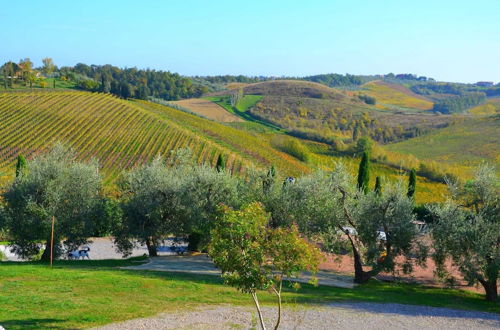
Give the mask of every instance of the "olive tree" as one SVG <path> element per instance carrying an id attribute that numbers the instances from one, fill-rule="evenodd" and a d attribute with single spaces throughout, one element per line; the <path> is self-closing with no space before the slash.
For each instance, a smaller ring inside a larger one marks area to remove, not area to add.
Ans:
<path id="1" fill-rule="evenodd" d="M 411 272 L 414 263 L 423 264 L 427 254 L 427 249 L 418 239 L 418 231 L 414 223 L 413 206 L 412 200 L 406 196 L 406 192 L 401 183 L 387 185 L 384 194 L 359 190 L 353 178 L 340 163 L 331 173 L 319 171 L 300 178 L 295 183 L 274 189 L 269 198 L 265 199 L 266 209 L 271 213 L 273 226 L 287 226 L 293 223 L 297 224 L 301 232 L 311 238 L 322 242 L 323 249 L 339 254 L 350 250 L 354 259 L 355 283 L 363 283 L 383 271 L 392 272 L 400 268 L 405 272 Z M 370 266 L 369 270 L 365 269 L 364 265 Z M 398 264 L 395 260 L 404 260 Z"/>
<path id="2" fill-rule="evenodd" d="M 278 299 L 278 317 L 274 328 L 278 329 L 281 318 L 281 300 L 282 284 L 284 279 L 299 275 L 301 271 L 306 270 L 316 273 L 321 255 L 318 249 L 301 237 L 296 226 L 274 229 L 268 225 L 269 217 L 260 203 L 253 203 L 239 211 L 224 205 L 219 206 L 219 214 L 212 230 L 209 248 L 209 254 L 217 267 L 221 269 L 225 283 L 235 287 L 242 292 L 251 294 L 257 310 L 261 326 L 265 330 L 265 325 L 262 315 L 256 291 L 268 289 L 275 293 Z"/>
<path id="3" fill-rule="evenodd" d="M 294 184 L 282 184 L 278 182 L 271 187 L 266 187 L 267 193 L 263 196 L 262 201 L 265 206 L 267 211 L 271 213 L 271 225 L 275 227 L 283 226 L 287 227 L 293 224 L 297 224 L 301 232 L 310 237 L 314 236 L 320 232 L 326 223 L 330 221 L 336 205 L 331 197 L 331 192 L 333 188 L 329 173 L 318 171 L 311 174 L 298 178 Z"/>
<path id="4" fill-rule="evenodd" d="M 159 238 L 168 233 L 183 231 L 181 227 L 185 222 L 188 216 L 187 211 L 183 206 L 182 199 L 183 177 L 176 175 L 175 171 L 171 170 L 166 166 L 163 158 L 158 157 L 151 162 L 125 173 L 123 182 L 121 183 L 122 197 L 123 219 L 115 228 L 115 243 L 118 249 L 125 255 L 129 255 L 135 241 L 146 245 L 150 256 L 157 256 L 157 245 Z"/>
<path id="5" fill-rule="evenodd" d="M 385 193 L 380 195 L 375 192 L 365 193 L 356 189 L 352 179 L 340 164 L 331 175 L 332 187 L 331 197 L 336 205 L 329 221 L 324 228 L 325 246 L 335 253 L 344 249 L 347 245 L 350 249 L 354 259 L 355 283 L 364 283 L 381 272 L 393 272 L 400 268 L 405 273 L 410 273 L 413 269 L 413 264 L 424 265 L 427 254 L 427 247 L 418 240 L 418 230 L 414 223 L 413 204 L 412 200 L 408 198 L 401 182 L 386 185 Z M 364 269 L 364 265 L 370 266 L 370 270 Z"/>
<path id="6" fill-rule="evenodd" d="M 221 171 L 206 165 L 199 165 L 192 163 L 190 151 L 186 149 L 181 149 L 176 151 L 169 162 L 160 157 L 125 174 L 122 186 L 123 221 L 116 227 L 115 242 L 119 250 L 127 255 L 131 249 L 135 240 L 147 244 L 149 255 L 155 256 L 158 240 L 168 235 L 187 236 L 197 232 L 201 237 L 201 244 L 207 244 L 211 223 L 219 203 L 225 203 L 231 206 L 238 207 L 245 199 L 245 184 L 241 179 L 234 177 L 227 171 Z"/>
<path id="7" fill-rule="evenodd" d="M 102 205 L 101 188 L 101 177 L 96 162 L 83 163 L 76 160 L 74 152 L 57 143 L 51 151 L 28 162 L 29 170 L 16 178 L 14 183 L 2 194 L 5 202 L 4 211 L 5 224 L 11 238 L 11 250 L 23 258 L 28 258 L 38 254 L 41 248 L 40 241 L 45 241 L 45 249 L 40 259 L 46 261 L 50 259 L 51 243 L 51 220 L 55 216 L 54 253 L 56 257 L 62 252 L 61 239 L 66 249 L 73 249 L 86 243 L 93 232 L 95 220 L 100 211 Z"/>
<path id="8" fill-rule="evenodd" d="M 437 267 L 436 275 L 442 278 L 454 279 L 446 267 L 446 260 L 450 259 L 469 283 L 471 285 L 478 282 L 483 286 L 486 293 L 486 299 L 495 302 L 498 298 L 497 284 L 500 265 L 500 218 L 499 195 L 499 182 L 493 167 L 483 165 L 477 169 L 474 179 L 463 184 L 455 182 L 449 184 L 451 196 L 444 204 L 434 206 L 432 210 L 437 218 L 431 229 L 435 250 L 434 257 Z"/>

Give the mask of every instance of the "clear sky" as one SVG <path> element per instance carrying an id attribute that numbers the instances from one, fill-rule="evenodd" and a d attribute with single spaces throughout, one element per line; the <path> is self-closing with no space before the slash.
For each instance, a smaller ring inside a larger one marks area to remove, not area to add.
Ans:
<path id="1" fill-rule="evenodd" d="M 376 74 L 383 73 L 415 73 L 446 81 L 474 82 L 479 80 L 500 81 L 500 0 L 327 0 L 323 1 L 305 0 L 255 0 L 247 1 L 191 0 L 136 0 L 64 1 L 36 0 L 28 1 L 0 0 L 0 62 L 29 57 L 39 66 L 43 57 L 52 57 L 57 65 L 73 65 L 79 62 L 90 64 L 111 64 L 119 66 L 168 70 L 185 75 L 245 74 L 250 75 L 299 76 L 322 73 Z"/>

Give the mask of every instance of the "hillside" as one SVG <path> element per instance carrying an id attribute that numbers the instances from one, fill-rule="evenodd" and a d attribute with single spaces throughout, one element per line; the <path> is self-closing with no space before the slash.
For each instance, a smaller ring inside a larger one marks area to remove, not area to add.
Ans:
<path id="1" fill-rule="evenodd" d="M 430 130 L 446 126 L 452 117 L 446 116 L 438 116 L 429 112 L 390 110 L 382 110 L 364 103 L 355 95 L 359 93 L 347 93 L 315 83 L 309 82 L 284 80 L 286 81 L 269 81 L 247 85 L 243 90 L 245 94 L 254 94 L 263 95 L 262 100 L 249 110 L 251 115 L 293 132 L 297 135 L 318 141 L 330 141 L 335 138 L 350 139 L 356 132 L 360 135 L 366 135 L 379 142 L 386 143 L 400 140 L 415 136 Z"/>
<path id="2" fill-rule="evenodd" d="M 188 110 L 205 117 L 211 119 L 221 122 L 242 122 L 243 120 L 233 114 L 229 113 L 222 107 L 208 100 L 202 99 L 184 99 L 186 100 L 175 101 L 169 102 L 172 104 L 188 109 Z"/>
<path id="3" fill-rule="evenodd" d="M 215 163 L 218 154 L 223 153 L 227 156 L 227 168 L 237 172 L 243 171 L 250 163 L 263 168 L 272 163 L 293 176 L 308 171 L 308 167 L 292 157 L 274 149 L 267 143 L 253 135 L 174 109 L 144 101 L 126 101 L 106 94 L 71 91 L 40 91 L 29 91 L 0 92 L 0 170 L 11 174 L 18 153 L 31 157 L 47 149 L 56 141 L 60 141 L 74 148 L 78 153 L 80 159 L 98 158 L 108 180 L 112 180 L 123 170 L 144 162 L 159 154 L 168 155 L 170 150 L 182 147 L 189 147 L 193 150 L 195 159 L 199 162 Z"/>
<path id="4" fill-rule="evenodd" d="M 435 131 L 429 134 L 386 146 L 387 150 L 408 154 L 412 154 L 421 159 L 425 159 L 465 166 L 473 166 L 483 161 L 487 161 L 498 166 L 500 163 L 500 114 L 488 117 L 468 118 L 468 119 L 440 130 Z"/>
<path id="5" fill-rule="evenodd" d="M 44 151 L 58 140 L 75 149 L 80 159 L 98 158 L 107 183 L 113 183 L 122 171 L 147 161 L 159 154 L 168 156 L 171 150 L 181 147 L 191 147 L 195 161 L 215 164 L 218 154 L 223 153 L 227 156 L 227 168 L 241 174 L 249 165 L 265 169 L 273 163 L 282 175 L 299 176 L 315 168 L 331 169 L 337 161 L 345 162 L 355 175 L 359 160 L 351 157 L 339 157 L 330 153 L 328 145 L 303 141 L 308 158 L 307 164 L 286 151 L 283 145 L 276 144 L 276 136 L 286 136 L 279 132 L 269 129 L 259 133 L 255 130 L 233 128 L 227 124 L 257 124 L 248 122 L 222 124 L 155 103 L 137 100 L 123 100 L 107 94 L 62 90 L 25 90 L 21 91 L 0 92 L 0 180 L 11 181 L 17 155 L 22 154 L 29 158 Z M 434 200 L 444 192 L 444 186 L 419 177 L 420 187 L 417 196 L 421 202 Z M 399 176 L 398 172 L 384 165 L 373 164 L 373 181 L 378 174 L 392 180 Z M 285 139 L 295 140 L 292 136 Z"/>
<path id="6" fill-rule="evenodd" d="M 469 110 L 468 112 L 474 115 L 491 115 L 495 114 L 500 113 L 500 98 L 490 98 L 492 99 L 488 99 L 486 103 L 477 106 L 470 109 Z"/>
<path id="7" fill-rule="evenodd" d="M 368 95 L 376 98 L 377 102 L 377 107 L 383 109 L 393 109 L 396 107 L 413 109 L 424 110 L 430 110 L 433 106 L 432 102 L 424 97 L 413 92 L 402 85 L 389 83 L 382 81 L 373 81 L 362 85 L 364 92 Z"/>
<path id="8" fill-rule="evenodd" d="M 246 85 L 243 89 L 244 94 L 281 96 L 315 98 L 321 99 L 332 99 L 345 102 L 356 101 L 345 94 L 337 90 L 318 83 L 294 80 L 271 80 L 273 81 L 268 81 Z"/>

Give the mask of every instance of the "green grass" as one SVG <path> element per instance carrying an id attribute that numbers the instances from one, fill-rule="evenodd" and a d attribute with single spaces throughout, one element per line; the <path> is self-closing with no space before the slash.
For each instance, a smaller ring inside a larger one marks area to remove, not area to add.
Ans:
<path id="1" fill-rule="evenodd" d="M 219 277 L 176 273 L 124 270 L 116 267 L 137 264 L 138 259 L 134 260 L 74 261 L 57 261 L 52 269 L 44 264 L 36 263 L 2 263 L 0 267 L 0 324 L 8 329 L 77 328 L 85 328 L 134 318 L 150 316 L 160 312 L 187 310 L 202 305 L 220 304 L 243 305 L 253 305 L 249 295 L 239 293 L 233 288 L 224 285 Z M 416 285 L 374 282 L 352 289 L 305 285 L 297 291 L 286 289 L 284 296 L 285 306 L 347 301 L 363 301 L 385 303 L 389 302 L 475 310 L 500 313 L 500 305 L 486 302 L 481 295 L 470 292 L 446 289 L 428 288 Z M 259 292 L 259 297 L 264 305 L 275 304 L 275 297 L 266 292 Z"/>
<path id="2" fill-rule="evenodd" d="M 418 158 L 424 160 L 430 160 L 468 167 L 475 166 L 484 161 L 499 165 L 500 155 L 500 117 L 497 115 L 488 117 L 468 118 L 463 122 L 455 124 L 443 129 L 438 130 L 422 136 L 386 146 L 387 150 L 407 154 L 413 154 Z"/>
<path id="3" fill-rule="evenodd" d="M 262 98 L 262 96 L 260 95 L 244 95 L 241 100 L 237 103 L 236 107 L 238 111 L 242 112 L 246 112 L 247 111 L 252 107 L 256 105 Z"/>

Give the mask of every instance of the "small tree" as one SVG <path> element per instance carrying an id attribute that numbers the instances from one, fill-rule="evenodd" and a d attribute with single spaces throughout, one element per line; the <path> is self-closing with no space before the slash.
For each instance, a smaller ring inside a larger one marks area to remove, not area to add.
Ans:
<path id="1" fill-rule="evenodd" d="M 42 70 L 45 75 L 50 76 L 54 71 L 56 67 L 54 63 L 52 58 L 47 57 L 42 59 L 43 66 Z"/>
<path id="2" fill-rule="evenodd" d="M 27 165 L 25 157 L 21 154 L 17 157 L 16 171 L 15 172 L 16 178 L 20 176 L 26 172 Z"/>
<path id="3" fill-rule="evenodd" d="M 433 256 L 437 266 L 436 275 L 440 277 L 452 280 L 453 276 L 448 272 L 445 263 L 447 259 L 451 259 L 452 263 L 456 266 L 470 285 L 479 282 L 484 288 L 487 300 L 495 302 L 498 298 L 497 284 L 500 265 L 500 208 L 498 179 L 492 166 L 483 165 L 477 169 L 474 179 L 463 185 L 455 183 L 450 183 L 451 198 L 444 204 L 435 206 L 431 209 L 437 218 L 431 229 L 435 252 Z"/>
<path id="4" fill-rule="evenodd" d="M 278 297 L 278 318 L 274 329 L 278 329 L 281 318 L 281 298 L 282 282 L 285 277 L 297 276 L 302 270 L 317 271 L 320 258 L 320 251 L 300 237 L 297 227 L 274 229 L 268 227 L 268 216 L 260 203 L 253 203 L 239 212 L 221 204 L 219 215 L 213 229 L 209 246 L 209 254 L 214 262 L 221 270 L 225 283 L 235 287 L 242 292 L 251 294 L 257 310 L 262 328 L 266 330 L 257 295 L 257 290 L 271 289 Z"/>
<path id="5" fill-rule="evenodd" d="M 358 181 L 357 185 L 358 189 L 362 191 L 366 194 L 369 190 L 369 185 L 368 187 L 370 176 L 369 158 L 369 154 L 366 150 L 363 154 L 359 167 L 358 174 Z"/>
<path id="6" fill-rule="evenodd" d="M 379 196 L 383 195 L 382 194 L 382 187 L 381 178 L 378 176 L 377 175 L 374 190 L 375 194 Z"/>
<path id="7" fill-rule="evenodd" d="M 266 195 L 268 195 L 276 181 L 276 171 L 274 166 L 273 164 L 269 170 L 268 169 L 267 175 L 263 178 L 262 182 L 263 188 L 263 193 Z"/>
<path id="8" fill-rule="evenodd" d="M 226 163 L 225 158 L 223 154 L 219 154 L 218 159 L 217 157 L 216 167 L 217 171 L 221 172 L 224 171 L 225 171 L 225 167 Z"/>
<path id="9" fill-rule="evenodd" d="M 230 94 L 230 102 L 231 106 L 236 107 L 238 106 L 238 104 L 242 99 L 244 95 L 243 93 L 243 89 L 239 87 L 238 91 L 235 91 Z"/>
<path id="10" fill-rule="evenodd" d="M 417 177 L 416 176 L 416 170 L 412 168 L 409 174 L 409 177 L 408 190 L 407 194 L 408 198 L 412 198 L 413 199 L 415 198 L 416 186 Z"/>

